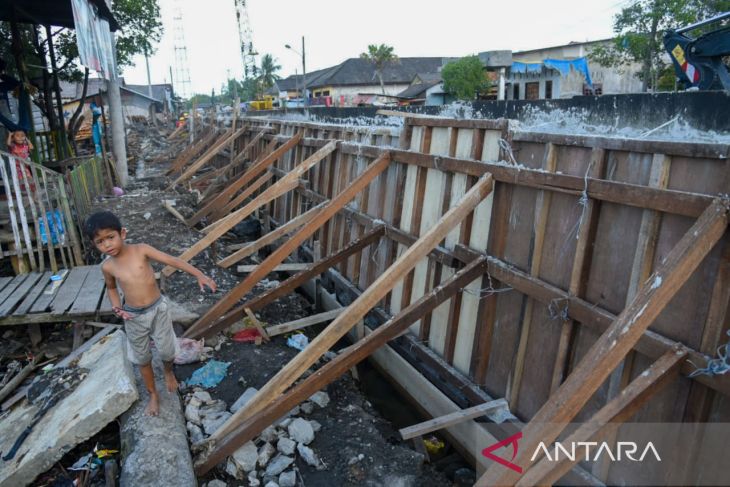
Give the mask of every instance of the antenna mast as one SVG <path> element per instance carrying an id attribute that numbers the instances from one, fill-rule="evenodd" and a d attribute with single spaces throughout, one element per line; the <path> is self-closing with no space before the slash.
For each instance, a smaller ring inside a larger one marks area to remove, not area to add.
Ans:
<path id="1" fill-rule="evenodd" d="M 192 95 L 191 90 L 190 72 L 188 67 L 187 46 L 186 48 L 182 12 L 180 0 L 176 0 L 174 8 L 173 21 L 174 45 L 174 57 L 175 75 L 174 82 L 177 95 L 187 100 Z"/>

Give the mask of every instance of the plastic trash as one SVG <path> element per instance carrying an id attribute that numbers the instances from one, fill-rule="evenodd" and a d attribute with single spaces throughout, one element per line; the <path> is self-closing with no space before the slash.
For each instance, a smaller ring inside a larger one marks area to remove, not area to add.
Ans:
<path id="1" fill-rule="evenodd" d="M 115 186 L 112 190 L 113 194 L 118 197 L 124 195 L 124 190 L 121 188 Z"/>
<path id="2" fill-rule="evenodd" d="M 81 457 L 70 467 L 67 469 L 74 471 L 89 470 L 91 461 L 94 454 L 90 453 Z"/>
<path id="3" fill-rule="evenodd" d="M 191 377 L 187 382 L 187 385 L 199 385 L 205 388 L 214 387 L 220 383 L 225 376 L 230 363 L 213 360 L 209 360 L 205 365 L 194 371 Z"/>
<path id="4" fill-rule="evenodd" d="M 305 349 L 309 342 L 308 337 L 302 333 L 298 333 L 291 336 L 287 339 L 287 345 L 291 347 L 301 351 Z"/>
<path id="5" fill-rule="evenodd" d="M 187 338 L 177 337 L 178 351 L 173 362 L 179 365 L 199 362 L 200 360 L 202 349 L 204 345 L 204 340 L 195 340 Z"/>
<path id="6" fill-rule="evenodd" d="M 53 244 L 65 243 L 65 231 L 62 217 L 59 210 L 46 211 L 46 219 L 50 228 L 51 240 Z M 39 229 L 41 236 L 42 243 L 47 244 L 48 242 L 48 232 L 45 227 L 45 220 L 41 218 L 39 221 Z"/>
<path id="7" fill-rule="evenodd" d="M 246 328 L 236 333 L 232 336 L 232 340 L 236 342 L 241 342 L 245 343 L 249 342 L 252 343 L 256 341 L 256 338 L 261 337 L 260 332 L 255 328 Z"/>

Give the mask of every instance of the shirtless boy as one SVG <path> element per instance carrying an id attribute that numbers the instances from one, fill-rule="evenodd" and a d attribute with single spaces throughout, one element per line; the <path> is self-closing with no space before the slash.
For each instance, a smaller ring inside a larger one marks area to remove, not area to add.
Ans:
<path id="1" fill-rule="evenodd" d="M 91 215 L 86 221 L 85 232 L 99 251 L 108 257 L 101 265 L 106 284 L 107 292 L 115 314 L 123 319 L 128 340 L 128 353 L 131 361 L 139 367 L 145 385 L 150 395 L 150 400 L 146 408 L 146 414 L 156 416 L 159 411 L 159 400 L 151 363 L 150 338 L 154 339 L 157 350 L 164 365 L 164 376 L 168 391 L 176 392 L 178 384 L 173 372 L 173 362 L 176 350 L 176 341 L 167 299 L 161 295 L 150 260 L 174 267 L 195 277 L 202 291 L 206 285 L 215 293 L 216 283 L 196 268 L 183 260 L 160 251 L 146 244 L 125 244 L 127 232 L 113 212 L 102 211 Z M 124 294 L 124 304 L 122 304 L 117 287 L 118 283 Z"/>

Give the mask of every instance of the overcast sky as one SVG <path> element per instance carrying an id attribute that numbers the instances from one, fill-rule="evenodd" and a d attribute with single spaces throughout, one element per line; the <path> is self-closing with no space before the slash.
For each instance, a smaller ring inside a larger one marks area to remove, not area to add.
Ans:
<path id="1" fill-rule="evenodd" d="M 283 46 L 288 43 L 301 52 L 301 37 L 305 37 L 307 72 L 335 65 L 366 50 L 368 44 L 384 43 L 393 46 L 399 57 L 430 56 L 457 57 L 495 49 L 522 50 L 611 37 L 613 16 L 631 0 L 568 0 L 536 1 L 514 0 L 507 2 L 476 0 L 421 1 L 409 0 L 372 0 L 357 2 L 339 0 L 246 0 L 255 49 L 259 54 L 271 53 L 282 67 L 281 77 L 301 72 L 301 57 Z M 165 32 L 155 55 L 150 58 L 152 83 L 170 82 L 170 66 L 175 70 L 173 14 L 176 4 L 181 7 L 191 83 L 194 92 L 209 93 L 214 88 L 217 94 L 228 75 L 242 78 L 242 63 L 240 54 L 234 0 L 159 0 Z M 143 84 L 147 81 L 144 58 L 138 57 L 135 66 L 123 72 L 127 83 Z"/>

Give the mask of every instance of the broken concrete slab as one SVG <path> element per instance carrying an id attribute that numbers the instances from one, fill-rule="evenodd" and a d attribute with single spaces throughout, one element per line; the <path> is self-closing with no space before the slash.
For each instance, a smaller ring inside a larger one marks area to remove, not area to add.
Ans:
<path id="1" fill-rule="evenodd" d="M 93 436 L 130 407 L 138 398 L 132 368 L 126 357 L 126 337 L 121 330 L 102 339 L 89 350 L 80 356 L 77 366 L 89 369 L 89 374 L 68 397 L 62 400 L 42 417 L 12 460 L 0 463 L 0 486 L 24 486 L 30 484 L 36 476 L 46 471 L 67 452 L 79 443 Z M 38 407 L 25 402 L 10 413 L 0 424 L 0 451 L 7 452 L 20 434 L 29 424 Z"/>
<path id="2" fill-rule="evenodd" d="M 135 367 L 135 378 L 140 394 L 139 400 L 121 418 L 121 441 L 123 461 L 120 478 L 120 487 L 156 486 L 164 479 L 164 484 L 185 487 L 194 487 L 198 485 L 193 469 L 187 437 L 187 430 L 180 399 L 177 392 L 171 393 L 167 391 L 163 374 L 163 366 L 159 359 L 156 350 L 153 353 L 153 366 L 159 398 L 159 414 L 155 416 L 146 416 L 144 412 L 149 400 L 149 394 L 143 385 L 139 369 Z"/>

